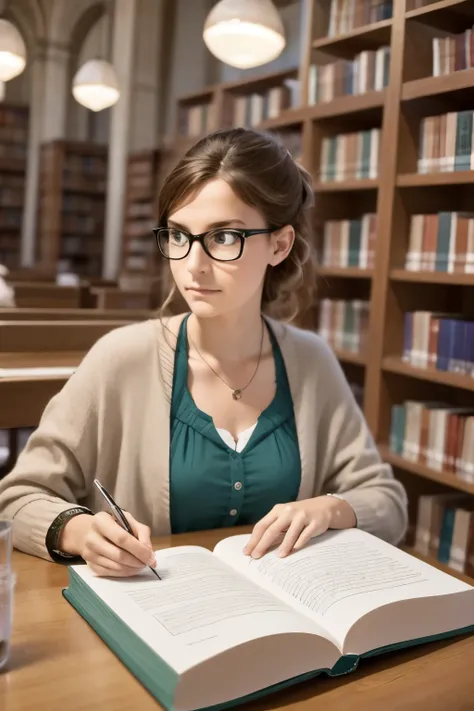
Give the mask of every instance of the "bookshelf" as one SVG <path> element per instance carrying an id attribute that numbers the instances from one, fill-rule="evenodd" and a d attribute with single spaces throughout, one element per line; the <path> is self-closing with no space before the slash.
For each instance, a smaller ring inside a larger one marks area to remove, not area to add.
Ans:
<path id="1" fill-rule="evenodd" d="M 335 18 L 331 0 L 309 0 L 301 66 L 288 74 L 280 73 L 227 85 L 213 86 L 184 99 L 183 105 L 195 105 L 205 100 L 213 107 L 213 127 L 233 125 L 235 102 L 298 77 L 299 85 L 292 85 L 298 97 L 276 115 L 252 123 L 258 128 L 283 136 L 299 134 L 301 142 L 296 156 L 312 175 L 315 193 L 314 240 L 320 258 L 319 299 L 302 326 L 323 331 L 353 388 L 364 396 L 359 401 L 382 454 L 408 491 L 410 524 L 405 548 L 444 570 L 453 570 L 432 554 L 425 555 L 415 548 L 419 503 L 426 497 L 455 493 L 465 496 L 474 509 L 474 469 L 471 480 L 402 456 L 391 447 L 393 409 L 409 401 L 440 401 L 450 408 L 473 408 L 474 374 L 416 366 L 404 359 L 406 314 L 418 311 L 438 312 L 474 321 L 474 272 L 407 267 L 413 216 L 445 212 L 474 215 L 472 196 L 474 177 L 474 137 L 469 137 L 472 163 L 462 169 L 453 163 L 448 170 L 419 172 L 419 158 L 423 157 L 421 131 L 427 117 L 473 111 L 474 65 L 434 77 L 435 44 L 474 27 L 474 0 L 397 0 L 392 3 L 374 2 L 371 20 L 351 22 L 347 12 L 358 12 L 363 3 L 339 3 L 346 16 Z M 325 226 L 332 221 L 358 222 L 366 215 L 376 215 L 376 236 L 371 264 L 337 255 L 338 251 L 365 249 L 364 236 L 347 234 L 327 262 L 324 253 Z M 348 338 L 340 304 L 369 303 L 367 331 L 359 351 Z M 332 77 L 331 100 L 315 91 L 315 78 Z M 355 78 L 350 66 L 366 67 L 367 79 Z M 329 320 L 326 301 L 339 302 Z M 374 129 L 379 132 L 372 144 L 367 137 Z M 445 155 L 437 147 L 428 159 Z M 389 57 L 382 70 L 377 56 Z M 318 74 L 314 67 L 335 66 Z M 430 242 L 430 255 L 439 249 Z M 374 70 L 378 77 L 374 90 Z"/>
<path id="2" fill-rule="evenodd" d="M 129 285 L 136 283 L 139 288 L 144 288 L 144 279 L 153 278 L 156 268 L 156 252 L 154 242 L 152 238 L 152 228 L 156 226 L 158 217 L 157 210 L 158 184 L 160 160 L 160 151 L 156 149 L 138 152 L 130 155 L 128 159 L 127 174 L 127 183 L 124 216 L 122 282 L 126 280 Z"/>
<path id="3" fill-rule="evenodd" d="M 38 246 L 38 262 L 45 267 L 55 267 L 59 260 L 68 269 L 83 277 L 99 277 L 101 273 L 103 249 L 107 160 L 107 147 L 88 142 L 78 142 L 57 140 L 43 144 L 41 148 L 41 172 L 39 233 Z"/>
<path id="4" fill-rule="evenodd" d="M 0 107 L 0 263 L 11 269 L 18 268 L 20 261 L 20 250 L 25 184 L 29 112 L 27 107 L 2 103 Z"/>

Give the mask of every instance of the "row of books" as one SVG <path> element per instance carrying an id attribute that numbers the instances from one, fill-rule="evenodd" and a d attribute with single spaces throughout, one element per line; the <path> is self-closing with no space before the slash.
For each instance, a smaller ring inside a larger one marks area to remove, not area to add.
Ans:
<path id="1" fill-rule="evenodd" d="M 135 220 L 127 220 L 124 230 L 124 236 L 128 238 L 147 236 L 151 242 L 152 234 L 152 228 L 156 226 L 156 221 L 151 217 L 147 219 Z"/>
<path id="2" fill-rule="evenodd" d="M 64 168 L 65 172 L 85 175 L 88 177 L 103 177 L 106 175 L 107 165 L 107 158 L 98 156 L 78 155 L 68 154 L 65 159 Z"/>
<path id="3" fill-rule="evenodd" d="M 0 143 L 13 144 L 22 144 L 26 145 L 28 136 L 28 131 L 26 127 L 11 125 L 2 125 L 0 122 Z"/>
<path id="4" fill-rule="evenodd" d="M 418 498 L 414 548 L 421 554 L 436 559 L 454 570 L 474 578 L 474 522 L 473 499 L 466 494 L 451 494 L 423 495 Z"/>
<path id="5" fill-rule="evenodd" d="M 325 266 L 372 268 L 374 264 L 376 236 L 377 214 L 367 213 L 358 219 L 346 220 L 328 220 L 324 226 L 324 237 L 321 263 Z"/>
<path id="6" fill-rule="evenodd" d="M 280 142 L 288 151 L 297 163 L 302 157 L 302 134 L 301 130 L 295 129 L 284 129 L 284 130 L 273 132 Z"/>
<path id="7" fill-rule="evenodd" d="M 129 203 L 127 210 L 127 218 L 144 218 L 153 219 L 153 205 L 151 201 L 145 201 L 143 202 L 133 202 Z"/>
<path id="8" fill-rule="evenodd" d="M 4 143 L 0 143 L 0 158 L 6 159 L 25 160 L 27 156 L 27 144 L 22 144 L 10 143 L 6 142 Z"/>
<path id="9" fill-rule="evenodd" d="M 391 18 L 393 10 L 393 4 L 392 0 L 331 0 L 329 23 L 328 35 L 332 37 L 341 34 L 349 32 L 355 28 Z"/>
<path id="10" fill-rule="evenodd" d="M 321 182 L 342 181 L 349 179 L 378 178 L 379 160 L 380 128 L 353 133 L 341 134 L 331 137 L 323 137 L 321 154 L 320 177 Z"/>
<path id="11" fill-rule="evenodd" d="M 456 407 L 442 402 L 406 400 L 403 404 L 391 406 L 390 449 L 395 453 L 410 461 L 420 464 L 434 470 L 453 474 L 464 481 L 474 483 L 474 407 Z"/>
<path id="12" fill-rule="evenodd" d="M 433 38 L 433 76 L 447 75 L 455 71 L 463 70 L 474 67 L 474 27 L 468 29 L 461 33 L 442 37 Z"/>
<path id="13" fill-rule="evenodd" d="M 319 333 L 324 340 L 335 349 L 347 351 L 354 353 L 360 353 L 365 350 L 369 321 L 369 312 L 370 306 L 369 302 L 360 300 L 321 299 L 320 303 L 319 326 Z"/>
<path id="14" fill-rule="evenodd" d="M 420 146 L 418 160 L 418 172 L 421 173 L 461 171 L 474 169 L 473 130 L 473 110 L 451 112 L 434 116 L 424 117 L 421 122 L 420 131 Z"/>
<path id="15" fill-rule="evenodd" d="M 26 127 L 28 123 L 28 118 L 29 112 L 27 107 L 16 106 L 4 106 L 0 105 L 0 126 L 11 126 L 15 128 L 22 127 Z"/>
<path id="16" fill-rule="evenodd" d="M 465 319 L 461 316 L 425 311 L 417 311 L 405 313 L 404 328 L 403 360 L 416 367 L 431 368 L 441 371 L 453 372 L 474 377 L 474 321 Z"/>
<path id="17" fill-rule="evenodd" d="M 390 47 L 382 47 L 374 51 L 370 50 L 361 52 L 352 60 L 341 59 L 334 62 L 322 65 L 311 65 L 309 71 L 308 101 L 310 105 L 327 102 L 346 95 L 363 94 L 370 91 L 381 91 L 389 84 Z"/>
<path id="18" fill-rule="evenodd" d="M 21 228 L 22 220 L 22 213 L 17 210 L 2 210 L 0 217 L 0 229 L 8 229 L 17 230 Z"/>
<path id="19" fill-rule="evenodd" d="M 12 189 L 5 187 L 0 187 L 0 207 L 6 208 L 9 207 L 22 207 L 24 202 L 23 197 L 23 192 L 17 189 Z"/>
<path id="20" fill-rule="evenodd" d="M 16 189 L 14 190 L 23 191 L 25 188 L 25 179 L 24 175 L 16 173 L 6 172 L 0 172 L 0 188 L 7 188 L 11 190 Z"/>
<path id="21" fill-rule="evenodd" d="M 437 271 L 453 273 L 474 273 L 474 213 L 440 212 L 435 214 L 421 214 L 413 215 L 411 219 L 409 245 L 406 257 L 405 268 L 412 271 Z"/>
<path id="22" fill-rule="evenodd" d="M 64 214 L 62 221 L 62 233 L 74 233 L 84 235 L 92 235 L 98 232 L 102 227 L 102 221 L 96 219 L 94 216 L 78 214 Z"/>
<path id="23" fill-rule="evenodd" d="M 296 79 L 287 79 L 283 85 L 274 87 L 262 93 L 256 92 L 246 95 L 241 95 L 233 97 L 232 101 L 228 101 L 223 121 L 225 126 L 241 127 L 254 127 L 267 119 L 276 118 L 286 109 L 298 106 L 300 99 L 300 82 Z"/>
<path id="24" fill-rule="evenodd" d="M 214 119 L 213 105 L 209 102 L 190 106 L 181 106 L 178 111 L 178 130 L 181 135 L 198 137 L 208 133 L 212 130 Z"/>
<path id="25" fill-rule="evenodd" d="M 63 172 L 63 177 L 62 182 L 63 186 L 63 190 L 69 190 L 73 192 L 76 190 L 81 191 L 85 190 L 101 193 L 105 192 L 106 188 L 106 179 L 98 174 L 94 175 L 94 174 L 87 175 L 81 172 L 75 170 L 69 171 L 65 169 Z"/>

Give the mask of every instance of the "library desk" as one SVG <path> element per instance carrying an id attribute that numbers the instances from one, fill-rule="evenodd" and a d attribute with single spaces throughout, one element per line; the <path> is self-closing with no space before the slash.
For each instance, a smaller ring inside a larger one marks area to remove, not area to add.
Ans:
<path id="1" fill-rule="evenodd" d="M 52 397 L 59 392 L 67 380 L 69 376 L 65 375 L 54 375 L 38 376 L 26 375 L 14 377 L 0 377 L 0 429 L 8 429 L 37 426 L 44 408 Z M 73 367 L 77 367 L 84 356 L 83 352 L 36 352 L 32 353 L 0 353 L 0 369 L 5 368 Z"/>
<path id="2" fill-rule="evenodd" d="M 121 663 L 81 617 L 62 597 L 61 592 L 68 580 L 67 568 L 15 552 L 12 560 L 17 577 L 11 659 L 0 677 L 0 695 L 2 711 L 35 711 L 39 708 L 51 711 L 89 711 L 94 708 L 103 711 L 156 711 L 160 706 Z M 473 707 L 474 636 L 426 645 L 363 661 L 353 674 L 333 679 L 322 677 L 240 707 L 250 711 L 275 709 L 341 711 L 360 709 L 367 711 L 417 711 L 428 708 L 432 711 L 467 711 Z M 162 538 L 155 541 L 156 548 L 187 544 L 197 544 L 211 548 L 231 531 L 221 530 Z M 239 533 L 250 529 L 240 528 Z"/>

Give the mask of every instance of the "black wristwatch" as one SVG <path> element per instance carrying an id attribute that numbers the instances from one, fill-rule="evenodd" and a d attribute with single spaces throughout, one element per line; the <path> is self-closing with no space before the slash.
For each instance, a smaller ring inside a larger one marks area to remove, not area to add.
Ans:
<path id="1" fill-rule="evenodd" d="M 60 537 L 63 529 L 68 521 L 78 515 L 86 514 L 93 515 L 93 512 L 85 507 L 78 506 L 66 510 L 62 512 L 54 519 L 47 532 L 45 540 L 46 547 L 50 556 L 55 562 L 69 565 L 84 562 L 82 557 L 66 553 L 60 550 L 59 545 Z"/>

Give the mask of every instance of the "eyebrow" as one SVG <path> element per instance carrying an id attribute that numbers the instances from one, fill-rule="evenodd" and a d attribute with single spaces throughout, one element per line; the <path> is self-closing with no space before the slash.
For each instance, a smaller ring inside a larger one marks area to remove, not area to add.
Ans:
<path id="1" fill-rule="evenodd" d="M 218 221 L 208 224 L 207 229 L 212 229 L 216 228 L 229 226 L 232 224 L 246 225 L 242 220 L 235 218 L 237 219 L 230 219 L 226 220 Z M 176 228 L 181 229 L 184 231 L 189 232 L 188 228 L 179 223 L 172 220 L 168 220 L 168 225 Z"/>

